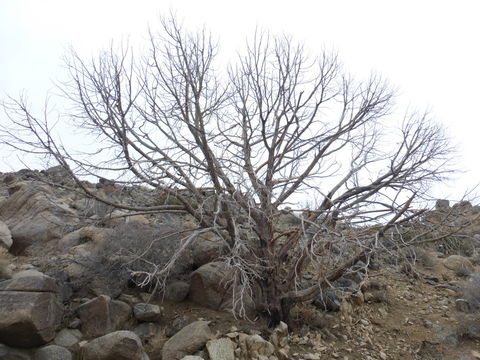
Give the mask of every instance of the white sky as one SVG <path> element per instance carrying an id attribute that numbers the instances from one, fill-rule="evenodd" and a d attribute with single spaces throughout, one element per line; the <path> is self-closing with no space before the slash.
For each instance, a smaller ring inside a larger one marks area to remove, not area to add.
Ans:
<path id="1" fill-rule="evenodd" d="M 221 48 L 228 52 L 244 45 L 245 39 L 257 26 L 279 33 L 284 32 L 305 43 L 307 48 L 313 53 L 325 47 L 337 51 L 346 68 L 353 74 L 362 76 L 374 71 L 381 74 L 400 90 L 402 104 L 420 109 L 430 109 L 436 119 L 446 125 L 461 155 L 457 166 L 464 171 L 450 185 L 439 188 L 439 197 L 459 197 L 468 189 L 480 182 L 480 168 L 478 160 L 480 149 L 480 111 L 480 2 L 476 0 L 443 1 L 439 0 L 328 0 L 244 0 L 240 1 L 202 0 L 113 1 L 107 0 L 82 1 L 64 0 L 0 0 L 0 99 L 7 94 L 17 96 L 23 89 L 27 90 L 32 103 L 42 105 L 48 90 L 52 88 L 52 81 L 62 77 L 61 56 L 70 44 L 82 54 L 93 55 L 113 39 L 129 36 L 131 42 L 144 38 L 149 25 L 155 28 L 160 14 L 166 14 L 172 8 L 188 27 L 205 25 L 220 40 Z M 0 156 L 0 171 L 9 171 L 20 166 L 3 152 Z M 0 123 L 6 119 L 0 113 Z"/>

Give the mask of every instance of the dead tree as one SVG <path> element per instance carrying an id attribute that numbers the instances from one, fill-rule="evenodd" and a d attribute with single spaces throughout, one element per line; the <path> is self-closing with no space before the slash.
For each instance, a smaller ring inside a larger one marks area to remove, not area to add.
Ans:
<path id="1" fill-rule="evenodd" d="M 384 247 L 385 236 L 401 224 L 416 218 L 422 212 L 414 210 L 418 200 L 425 197 L 432 183 L 441 180 L 449 171 L 448 162 L 451 149 L 442 129 L 425 114 L 408 114 L 399 120 L 392 110 L 394 93 L 378 75 L 359 83 L 343 72 L 337 57 L 326 52 L 315 58 L 309 57 L 304 49 L 289 38 L 257 33 L 237 62 L 221 73 L 215 66 L 218 47 L 206 31 L 187 33 L 175 19 L 166 19 L 159 34 L 150 33 L 150 52 L 142 58 L 134 57 L 130 49 L 109 50 L 88 64 L 73 52 L 67 62 L 72 81 L 59 87 L 71 104 L 71 113 L 60 117 L 94 139 L 83 153 L 73 152 L 58 139 L 48 117 L 38 118 L 31 113 L 24 99 L 11 99 L 5 105 L 11 124 L 2 128 L 3 140 L 22 150 L 53 156 L 81 185 L 81 175 L 108 173 L 119 181 L 144 184 L 163 191 L 181 204 L 153 208 L 127 207 L 139 211 L 185 211 L 192 215 L 202 229 L 211 229 L 226 241 L 230 252 L 223 258 L 234 270 L 231 282 L 237 290 L 234 300 L 239 304 L 250 296 L 267 311 L 274 323 L 286 318 L 291 304 L 312 299 L 319 294 L 321 287 L 338 278 L 361 260 L 368 262 L 369 256 Z M 298 216 L 302 210 L 299 204 L 306 200 L 312 205 L 301 217 L 299 226 L 284 230 L 276 219 L 286 211 Z M 303 289 L 299 279 L 307 269 L 315 273 L 316 283 Z M 254 288 L 261 288 L 261 295 L 255 293 Z"/>

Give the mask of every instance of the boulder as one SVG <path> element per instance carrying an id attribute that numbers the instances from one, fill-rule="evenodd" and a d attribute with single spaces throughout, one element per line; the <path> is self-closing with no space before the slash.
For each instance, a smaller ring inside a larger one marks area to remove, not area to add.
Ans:
<path id="1" fill-rule="evenodd" d="M 163 347 L 162 352 L 162 360 L 181 360 L 184 356 L 192 354 L 203 348 L 208 341 L 213 338 L 213 334 L 208 326 L 209 322 L 205 321 L 196 321 L 186 326 L 167 341 Z"/>
<path id="2" fill-rule="evenodd" d="M 67 349 L 63 347 L 55 345 L 50 345 L 39 349 L 35 353 L 34 360 L 71 360 L 72 356 L 71 352 Z"/>
<path id="3" fill-rule="evenodd" d="M 48 179 L 50 181 L 54 183 L 63 184 L 73 183 L 73 181 L 71 173 L 61 165 L 57 165 L 49 168 L 45 170 L 40 171 L 40 173 L 44 174 Z"/>
<path id="4" fill-rule="evenodd" d="M 198 304 L 209 308 L 218 309 L 222 306 L 225 295 L 228 291 L 225 283 L 229 278 L 230 270 L 227 265 L 221 262 L 212 262 L 214 263 L 209 263 L 202 266 L 191 274 L 191 283 L 189 297 L 192 301 Z"/>
<path id="5" fill-rule="evenodd" d="M 234 352 L 235 348 L 235 344 L 231 340 L 227 338 L 222 338 L 211 340 L 207 342 L 206 346 L 210 360 L 235 360 L 235 356 Z"/>
<path id="6" fill-rule="evenodd" d="M 193 302 L 205 307 L 216 310 L 228 311 L 232 311 L 233 307 L 233 303 L 232 299 L 233 293 L 233 288 L 228 284 L 232 276 L 232 270 L 227 264 L 220 262 L 214 262 L 203 265 L 191 274 L 189 298 Z M 245 299 L 243 305 L 249 315 L 253 312 L 254 306 L 252 299 Z"/>
<path id="7" fill-rule="evenodd" d="M 45 274 L 35 269 L 31 269 L 27 270 L 22 270 L 12 275 L 13 280 L 14 279 L 22 277 L 39 276 L 44 276 Z"/>
<path id="8" fill-rule="evenodd" d="M 38 244 L 40 249 L 42 245 L 50 240 L 61 238 L 71 224 L 78 221 L 78 215 L 66 204 L 58 197 L 54 195 L 52 189 L 47 186 L 40 183 L 33 182 L 18 184 L 18 189 L 9 197 L 0 203 L 0 217 L 9 227 L 13 241 L 11 252 L 15 254 L 21 254 L 26 249 L 33 244 Z"/>
<path id="9" fill-rule="evenodd" d="M 111 229 L 92 226 L 86 226 L 79 229 L 69 233 L 64 236 L 59 240 L 57 245 L 58 249 L 63 250 L 89 242 L 95 246 L 99 247 L 108 241 L 114 231 Z"/>
<path id="10" fill-rule="evenodd" d="M 91 338 L 100 336 L 119 329 L 129 318 L 131 314 L 131 309 L 129 305 L 121 301 L 113 300 L 109 297 L 104 295 L 101 295 L 81 305 L 77 310 L 77 314 L 81 321 L 81 330 L 85 336 Z"/>
<path id="11" fill-rule="evenodd" d="M 190 323 L 189 319 L 184 314 L 183 316 L 175 318 L 173 321 L 168 323 L 165 329 L 165 335 L 169 337 L 173 336 L 174 335 Z"/>
<path id="12" fill-rule="evenodd" d="M 199 267 L 205 264 L 218 260 L 221 256 L 225 254 L 228 248 L 227 244 L 224 240 L 217 236 L 212 233 L 207 233 L 202 236 L 197 237 L 192 245 L 192 252 L 193 262 L 195 267 Z"/>
<path id="13" fill-rule="evenodd" d="M 161 313 L 160 308 L 158 305 L 142 303 L 139 303 L 134 306 L 133 311 L 135 317 L 138 321 L 149 322 L 154 322 L 159 320 L 160 318 Z"/>
<path id="14" fill-rule="evenodd" d="M 40 346 L 52 340 L 55 336 L 55 331 L 60 324 L 63 313 L 63 307 L 59 300 L 59 291 L 54 279 L 46 276 L 32 276 L 13 279 L 0 282 L 0 342 L 7 345 L 25 348 Z"/>
<path id="15" fill-rule="evenodd" d="M 31 352 L 27 350 L 11 348 L 2 344 L 0 344 L 0 359 L 3 360 L 32 360 Z"/>
<path id="16" fill-rule="evenodd" d="M 188 355 L 184 357 L 180 360 L 205 360 L 202 357 L 198 356 L 190 355 Z"/>
<path id="17" fill-rule="evenodd" d="M 130 331 L 117 331 L 97 338 L 84 345 L 81 349 L 82 358 L 90 360 L 148 360 L 149 358 L 143 349 L 141 341 L 137 335 Z"/>
<path id="18" fill-rule="evenodd" d="M 8 227 L 4 222 L 0 220 L 0 247 L 6 248 L 8 250 L 12 246 L 13 242 L 12 238 L 11 233 Z"/>
<path id="19" fill-rule="evenodd" d="M 474 270 L 474 268 L 472 264 L 469 259 L 460 255 L 451 255 L 443 260 L 443 265 L 447 268 L 453 271 L 458 274 L 463 274 L 467 275 L 472 273 Z"/>
<path id="20" fill-rule="evenodd" d="M 449 200 L 443 199 L 439 199 L 436 201 L 435 208 L 438 211 L 446 211 L 450 209 L 450 204 Z"/>
<path id="21" fill-rule="evenodd" d="M 159 331 L 158 326 L 156 323 L 149 322 L 145 322 L 140 324 L 132 331 L 144 342 L 155 336 L 158 332 Z"/>
<path id="22" fill-rule="evenodd" d="M 80 342 L 83 336 L 83 334 L 77 329 L 62 329 L 56 336 L 54 340 L 54 344 L 63 347 L 68 348 L 72 348 Z"/>
<path id="23" fill-rule="evenodd" d="M 6 279 L 10 279 L 13 275 L 13 273 L 14 265 L 9 262 L 8 260 L 0 259 L 0 281 Z"/>
<path id="24" fill-rule="evenodd" d="M 190 284 L 187 282 L 179 280 L 175 280 L 167 284 L 164 293 L 164 299 L 176 303 L 181 302 L 187 298 L 190 288 Z"/>

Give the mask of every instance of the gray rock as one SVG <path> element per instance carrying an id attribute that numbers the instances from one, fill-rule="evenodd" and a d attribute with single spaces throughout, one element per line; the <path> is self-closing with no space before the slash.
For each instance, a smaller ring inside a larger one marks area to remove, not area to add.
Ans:
<path id="1" fill-rule="evenodd" d="M 456 299 L 455 302 L 455 306 L 457 310 L 458 311 L 462 312 L 467 313 L 471 311 L 469 302 L 465 299 Z"/>
<path id="2" fill-rule="evenodd" d="M 439 199 L 436 201 L 435 208 L 437 211 L 444 211 L 450 209 L 450 204 L 449 200 L 441 199 Z"/>
<path id="3" fill-rule="evenodd" d="M 35 244 L 41 249 L 44 244 L 53 239 L 57 239 L 61 238 L 65 231 L 71 223 L 77 221 L 78 217 L 76 213 L 58 197 L 54 193 L 50 187 L 37 182 L 31 182 L 27 183 L 19 183 L 10 197 L 3 201 L 0 207 L 0 216 L 9 227 L 13 240 L 13 244 L 10 250 L 15 254 L 20 254 L 31 245 Z"/>
<path id="4" fill-rule="evenodd" d="M 221 338 L 219 339 L 211 340 L 207 342 L 206 346 L 210 360 L 235 360 L 235 356 L 234 352 L 235 346 L 231 340 L 227 338 Z"/>
<path id="5" fill-rule="evenodd" d="M 63 312 L 63 307 L 59 300 L 58 288 L 55 283 L 55 280 L 46 276 L 30 276 L 13 279 L 0 282 L 0 341 L 11 346 L 26 348 L 38 346 L 45 344 L 50 341 L 55 337 L 55 331 L 58 327 L 62 318 Z"/>
<path id="6" fill-rule="evenodd" d="M 116 300 L 112 300 L 110 303 L 109 310 L 110 318 L 112 326 L 115 330 L 119 329 L 131 318 L 132 312 L 131 306 L 122 301 Z"/>
<path id="7" fill-rule="evenodd" d="M 471 274 L 474 270 L 474 268 L 472 264 L 469 259 L 460 255 L 451 255 L 443 260 L 443 263 L 445 267 L 453 271 L 458 274 L 467 274 L 465 275 Z"/>
<path id="8" fill-rule="evenodd" d="M 41 276 L 26 276 L 8 280 L 0 282 L 0 291 L 13 291 L 36 292 L 47 292 L 58 293 L 59 289 L 56 283 L 55 279 L 45 275 Z"/>
<path id="9" fill-rule="evenodd" d="M 0 247 L 6 248 L 8 250 L 12 246 L 13 242 L 12 238 L 11 233 L 8 227 L 4 222 L 0 220 Z"/>
<path id="10" fill-rule="evenodd" d="M 180 360 L 205 360 L 202 357 L 198 356 L 190 355 L 188 355 L 184 357 Z"/>
<path id="11" fill-rule="evenodd" d="M 83 335 L 80 330 L 74 329 L 63 329 L 59 332 L 58 332 L 54 340 L 54 344 L 60 346 L 67 348 L 70 348 L 74 346 L 80 342 L 83 336 Z"/>
<path id="12" fill-rule="evenodd" d="M 32 357 L 29 351 L 20 349 L 9 348 L 8 346 L 1 344 L 0 345 L 0 359 L 3 360 L 32 360 Z"/>
<path id="13" fill-rule="evenodd" d="M 7 346 L 2 344 L 0 344 L 0 358 L 6 356 L 8 354 L 9 350 Z"/>
<path id="14" fill-rule="evenodd" d="M 46 276 L 43 273 L 35 269 L 30 269 L 26 270 L 22 270 L 13 274 L 12 278 L 14 279 L 22 277 L 37 276 Z"/>
<path id="15" fill-rule="evenodd" d="M 143 303 L 139 303 L 134 306 L 133 311 L 135 317 L 138 321 L 149 322 L 154 322 L 159 320 L 161 315 L 160 307 L 158 305 Z"/>
<path id="16" fill-rule="evenodd" d="M 435 324 L 430 321 L 425 319 L 423 322 L 424 326 L 427 328 L 432 328 L 436 326 L 436 324 Z"/>
<path id="17" fill-rule="evenodd" d="M 79 329 L 81 325 L 81 320 L 79 318 L 75 318 L 68 324 L 68 328 L 73 329 Z"/>
<path id="18" fill-rule="evenodd" d="M 10 348 L 6 345 L 0 344 L 0 359 L 3 360 L 32 360 L 32 356 L 30 351 L 26 350 Z"/>
<path id="19" fill-rule="evenodd" d="M 131 314 L 131 309 L 129 305 L 121 301 L 111 300 L 109 296 L 102 295 L 88 301 L 80 306 L 77 311 L 78 316 L 81 322 L 81 330 L 86 337 L 97 337 L 118 329 L 127 321 Z"/>
<path id="20" fill-rule="evenodd" d="M 217 260 L 223 255 L 225 254 L 228 247 L 225 241 L 216 235 L 207 232 L 204 236 L 200 236 L 193 242 L 192 247 L 192 254 L 194 265 L 198 267 Z"/>
<path id="21" fill-rule="evenodd" d="M 245 340 L 246 344 L 246 349 L 248 349 L 248 358 L 253 358 L 263 356 L 267 358 L 275 353 L 275 347 L 271 343 L 264 339 L 259 335 L 250 335 L 252 336 L 247 336 Z"/>
<path id="22" fill-rule="evenodd" d="M 69 350 L 63 347 L 55 345 L 50 345 L 39 349 L 35 353 L 34 360 L 72 360 L 72 355 Z"/>
<path id="23" fill-rule="evenodd" d="M 195 321 L 185 327 L 169 339 L 164 345 L 162 351 L 162 360 L 178 360 L 183 358 L 184 356 L 192 354 L 204 347 L 207 342 L 214 337 L 208 325 L 210 323 L 206 321 Z"/>
<path id="24" fill-rule="evenodd" d="M 14 265 L 9 262 L 8 260 L 0 259 L 0 282 L 1 280 L 10 279 L 13 275 L 13 273 Z"/>
<path id="25" fill-rule="evenodd" d="M 145 322 L 138 325 L 133 331 L 142 341 L 144 341 L 151 338 L 157 334 L 158 330 L 158 326 L 154 323 L 149 322 Z"/>
<path id="26" fill-rule="evenodd" d="M 175 318 L 171 323 L 167 324 L 167 326 L 165 330 L 165 335 L 169 337 L 171 337 L 174 335 L 190 323 L 189 319 L 185 316 L 180 316 L 182 317 Z"/>
<path id="27" fill-rule="evenodd" d="M 167 284 L 164 294 L 164 299 L 173 302 L 177 303 L 182 301 L 185 300 L 188 295 L 190 289 L 190 285 L 189 283 L 184 281 L 177 280 L 175 281 L 170 282 L 172 283 Z"/>
<path id="28" fill-rule="evenodd" d="M 92 360 L 147 360 L 150 358 L 145 353 L 139 338 L 136 334 L 130 331 L 117 331 L 97 338 L 87 343 L 81 348 L 81 352 L 85 359 Z"/>
<path id="29" fill-rule="evenodd" d="M 213 262 L 202 266 L 191 274 L 191 282 L 189 294 L 189 299 L 194 302 L 205 307 L 216 310 L 227 311 L 238 310 L 233 308 L 233 289 L 228 284 L 231 274 L 231 268 L 226 264 L 222 262 Z M 243 302 L 244 310 L 250 315 L 254 313 L 255 306 L 252 299 L 246 297 Z M 240 304 L 235 304 L 239 306 Z"/>
<path id="30" fill-rule="evenodd" d="M 455 329 L 445 327 L 441 327 L 436 330 L 435 339 L 430 343 L 437 344 L 441 344 L 450 345 L 454 346 L 458 344 L 459 338 L 459 337 Z"/>
<path id="31" fill-rule="evenodd" d="M 217 310 L 227 307 L 230 305 L 225 303 L 225 300 L 229 298 L 226 294 L 227 294 L 229 290 L 226 286 L 226 282 L 229 277 L 230 271 L 226 264 L 219 262 L 215 262 L 213 263 L 209 263 L 202 266 L 191 274 L 191 283 L 189 297 L 193 302 L 206 307 Z"/>
<path id="32" fill-rule="evenodd" d="M 113 330 L 110 318 L 110 311 L 109 306 L 111 299 L 107 296 L 99 296 L 82 304 L 77 310 L 77 314 L 81 322 L 81 329 L 85 336 L 90 337 L 97 337 L 105 334 Z"/>

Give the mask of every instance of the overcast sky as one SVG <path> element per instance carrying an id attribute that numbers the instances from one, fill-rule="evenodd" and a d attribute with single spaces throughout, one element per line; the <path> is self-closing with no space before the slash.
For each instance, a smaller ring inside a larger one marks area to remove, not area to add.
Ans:
<path id="1" fill-rule="evenodd" d="M 159 15 L 175 11 L 188 27 L 205 26 L 218 36 L 222 48 L 227 54 L 244 45 L 246 37 L 257 27 L 277 33 L 287 33 L 304 42 L 312 54 L 324 48 L 336 50 L 348 71 L 361 77 L 374 71 L 383 75 L 400 91 L 401 105 L 421 109 L 429 109 L 437 120 L 445 125 L 459 150 L 458 167 L 464 170 L 449 186 L 442 187 L 440 191 L 443 197 L 460 197 L 464 191 L 480 182 L 480 115 L 478 108 L 480 104 L 480 2 L 463 0 L 450 1 L 428 0 L 415 1 L 371 0 L 294 0 L 252 0 L 232 1 L 222 0 L 131 1 L 109 0 L 82 1 L 56 0 L 0 0 L 0 99 L 7 94 L 15 96 L 26 89 L 33 104 L 42 104 L 48 90 L 52 88 L 52 81 L 63 77 L 61 57 L 70 44 L 80 53 L 86 56 L 94 54 L 112 40 L 128 37 L 133 44 L 146 37 L 148 26 L 157 27 Z M 0 159 L 0 171 L 9 171 L 19 165 L 12 158 L 2 155 Z M 0 122 L 6 119 L 0 113 Z"/>

